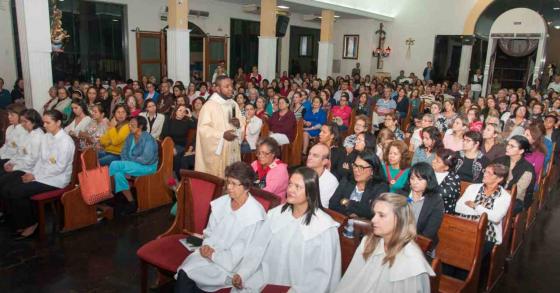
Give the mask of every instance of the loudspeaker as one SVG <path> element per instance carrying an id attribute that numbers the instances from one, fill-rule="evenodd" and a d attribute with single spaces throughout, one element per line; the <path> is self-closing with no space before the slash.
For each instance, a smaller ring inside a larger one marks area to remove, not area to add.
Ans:
<path id="1" fill-rule="evenodd" d="M 287 16 L 282 15 L 278 15 L 277 17 L 276 28 L 276 37 L 280 37 L 280 38 L 285 36 L 288 26 L 290 18 Z"/>

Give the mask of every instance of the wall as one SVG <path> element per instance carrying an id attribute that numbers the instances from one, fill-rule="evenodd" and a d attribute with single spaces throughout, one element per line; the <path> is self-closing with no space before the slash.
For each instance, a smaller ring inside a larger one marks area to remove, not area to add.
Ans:
<path id="1" fill-rule="evenodd" d="M 377 37 L 374 37 L 376 31 L 379 27 L 379 21 L 368 19 L 339 19 L 335 21 L 333 32 L 333 60 L 340 60 L 341 65 L 339 72 L 333 72 L 333 74 L 338 74 L 343 75 L 350 74 L 358 61 L 360 64 L 362 76 L 363 75 L 372 73 L 371 68 L 373 61 L 376 66 L 376 59 L 374 60 L 371 55 L 373 48 L 377 48 Z M 344 35 L 359 35 L 358 59 L 342 59 L 343 45 L 343 41 Z"/>
<path id="2" fill-rule="evenodd" d="M 0 0 L 0 72 L 0 76 L 5 80 L 5 88 L 11 91 L 17 77 L 17 71 L 15 53 L 15 45 L 14 41 L 10 2 L 9 0 Z"/>

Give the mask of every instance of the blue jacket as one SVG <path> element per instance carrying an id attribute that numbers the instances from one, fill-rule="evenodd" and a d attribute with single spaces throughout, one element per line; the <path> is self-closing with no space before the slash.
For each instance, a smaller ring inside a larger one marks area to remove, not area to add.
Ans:
<path id="1" fill-rule="evenodd" d="M 160 94 L 156 91 L 155 91 L 153 96 L 152 99 L 157 105 L 157 103 L 159 99 Z M 148 98 L 149 92 L 145 92 L 147 93 L 144 93 L 144 100 L 146 100 Z"/>
<path id="2" fill-rule="evenodd" d="M 121 160 L 126 161 L 132 161 L 136 162 L 140 164 L 147 165 L 157 164 L 158 160 L 158 145 L 156 141 L 149 133 L 144 131 L 141 135 L 138 141 L 135 145 L 131 151 L 132 144 L 133 146 L 134 135 L 130 134 L 127 138 L 121 152 Z"/>

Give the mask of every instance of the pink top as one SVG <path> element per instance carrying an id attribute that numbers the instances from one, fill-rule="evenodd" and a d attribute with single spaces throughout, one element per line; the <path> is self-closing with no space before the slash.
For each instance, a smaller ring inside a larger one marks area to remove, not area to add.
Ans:
<path id="1" fill-rule="evenodd" d="M 288 185 L 289 179 L 288 169 L 286 164 L 278 160 L 269 165 L 269 170 L 266 174 L 266 185 L 263 190 L 270 192 L 280 197 L 281 203 L 286 203 L 286 193 Z M 251 165 L 254 171 L 257 172 L 258 165 L 258 161 L 254 161 Z"/>
<path id="2" fill-rule="evenodd" d="M 352 112 L 352 111 L 351 107 L 347 106 L 346 106 L 343 108 L 337 105 L 337 106 L 332 107 L 331 112 L 332 110 L 332 116 L 335 117 L 340 117 L 342 120 L 344 125 L 348 127 L 349 125 L 349 120 L 351 116 Z"/>
<path id="3" fill-rule="evenodd" d="M 454 136 L 452 132 L 450 132 L 444 135 L 443 142 L 445 148 L 455 151 L 459 151 L 463 150 L 463 140 L 462 138 L 458 139 Z"/>
<path id="4" fill-rule="evenodd" d="M 537 179 L 539 178 L 543 169 L 545 157 L 545 155 L 541 152 L 535 149 L 532 153 L 525 155 L 525 159 L 533 165 Z"/>

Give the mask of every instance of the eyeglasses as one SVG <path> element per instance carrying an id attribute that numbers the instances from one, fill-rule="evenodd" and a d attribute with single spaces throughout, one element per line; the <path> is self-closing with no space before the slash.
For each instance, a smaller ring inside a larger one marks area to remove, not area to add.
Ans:
<path id="1" fill-rule="evenodd" d="M 364 166 L 353 163 L 352 162 L 352 167 L 356 169 L 357 171 L 362 172 L 366 169 L 373 168 L 370 166 Z"/>
<path id="2" fill-rule="evenodd" d="M 258 151 L 256 154 L 256 156 L 267 156 L 273 153 L 270 152 Z"/>
<path id="3" fill-rule="evenodd" d="M 232 187 L 243 186 L 241 185 L 243 184 L 239 183 L 229 180 L 226 181 L 226 186 L 234 186 Z"/>

